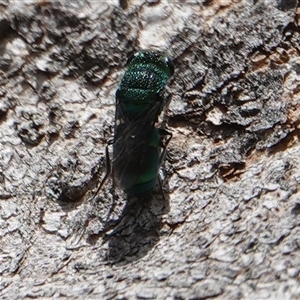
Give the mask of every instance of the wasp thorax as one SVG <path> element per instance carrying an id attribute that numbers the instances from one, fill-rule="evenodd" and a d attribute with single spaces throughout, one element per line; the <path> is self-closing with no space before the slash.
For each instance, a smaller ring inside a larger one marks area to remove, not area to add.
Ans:
<path id="1" fill-rule="evenodd" d="M 127 69 L 124 74 L 116 94 L 119 103 L 128 118 L 133 119 L 141 116 L 152 110 L 159 109 L 152 114 L 153 116 L 153 121 L 161 111 L 164 101 L 162 101 L 164 88 L 174 71 L 174 67 L 172 61 L 160 52 L 142 51 L 134 54 L 128 59 L 127 65 Z"/>

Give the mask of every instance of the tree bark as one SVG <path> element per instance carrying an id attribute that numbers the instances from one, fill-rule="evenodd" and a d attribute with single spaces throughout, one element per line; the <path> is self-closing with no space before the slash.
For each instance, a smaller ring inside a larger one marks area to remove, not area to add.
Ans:
<path id="1" fill-rule="evenodd" d="M 295 299 L 300 297 L 299 183 L 300 175 L 299 117 L 300 113 L 299 4 L 297 0 L 278 0 L 120 1 L 27 2 L 2 0 L 0 4 L 0 183 L 0 223 L 1 227 L 0 282 L 0 299 L 54 298 L 91 299 Z M 158 188 L 146 199 L 130 199 L 108 180 L 97 195 L 95 191 L 105 173 L 105 149 L 107 141 L 113 137 L 115 102 L 115 92 L 125 67 L 128 56 L 140 49 L 161 50 L 174 60 L 175 72 L 168 86 L 167 94 L 171 101 L 163 120 L 173 135 L 161 171 L 163 196 Z"/>

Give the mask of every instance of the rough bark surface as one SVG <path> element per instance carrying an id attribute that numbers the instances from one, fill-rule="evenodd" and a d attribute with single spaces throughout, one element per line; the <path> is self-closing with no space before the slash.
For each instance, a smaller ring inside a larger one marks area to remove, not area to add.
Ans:
<path id="1" fill-rule="evenodd" d="M 300 151 L 299 136 L 300 94 L 300 49 L 299 4 L 297 0 L 285 0 L 95 1 L 18 1 L 0 0 L 0 235 L 0 299 L 57 298 L 91 299 L 300 299 L 300 215 Z M 157 190 L 146 200 L 129 199 L 109 181 L 94 199 L 92 194 L 105 172 L 105 143 L 112 138 L 114 122 L 114 95 L 128 56 L 139 49 L 153 49 L 165 51 L 174 61 L 176 69 L 167 91 L 172 99 L 166 117 L 169 129 L 173 134 L 161 172 L 165 197 Z"/>

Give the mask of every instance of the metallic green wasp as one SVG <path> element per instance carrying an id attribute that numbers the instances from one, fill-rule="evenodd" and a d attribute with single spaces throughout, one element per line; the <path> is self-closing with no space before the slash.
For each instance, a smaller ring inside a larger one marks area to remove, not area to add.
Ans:
<path id="1" fill-rule="evenodd" d="M 154 188 L 157 181 L 159 168 L 166 149 L 166 145 L 171 138 L 171 134 L 165 130 L 156 128 L 155 124 L 167 101 L 163 95 L 164 89 L 167 82 L 174 72 L 174 67 L 171 60 L 160 52 L 144 51 L 140 51 L 131 56 L 127 62 L 127 68 L 116 93 L 116 103 L 115 124 L 113 146 L 113 154 L 112 167 L 113 179 L 116 184 L 129 195 L 140 197 L 149 194 Z M 110 173 L 111 169 L 108 151 L 106 149 L 107 161 L 107 173 L 98 190 L 99 190 Z M 168 136 L 165 143 L 164 138 Z"/>

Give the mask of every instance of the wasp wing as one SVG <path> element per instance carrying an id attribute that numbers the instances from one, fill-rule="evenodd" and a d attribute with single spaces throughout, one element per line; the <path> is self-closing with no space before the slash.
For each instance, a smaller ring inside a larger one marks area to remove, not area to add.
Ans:
<path id="1" fill-rule="evenodd" d="M 113 158 L 113 177 L 118 186 L 125 191 L 137 184 L 146 182 L 151 180 L 156 179 L 159 167 L 159 139 L 158 132 L 154 125 L 161 110 L 163 100 L 162 96 L 158 95 L 157 99 L 151 107 L 137 118 L 129 118 L 123 110 L 120 102 L 121 100 L 117 92 L 117 98 L 115 121 L 114 143 Z"/>

